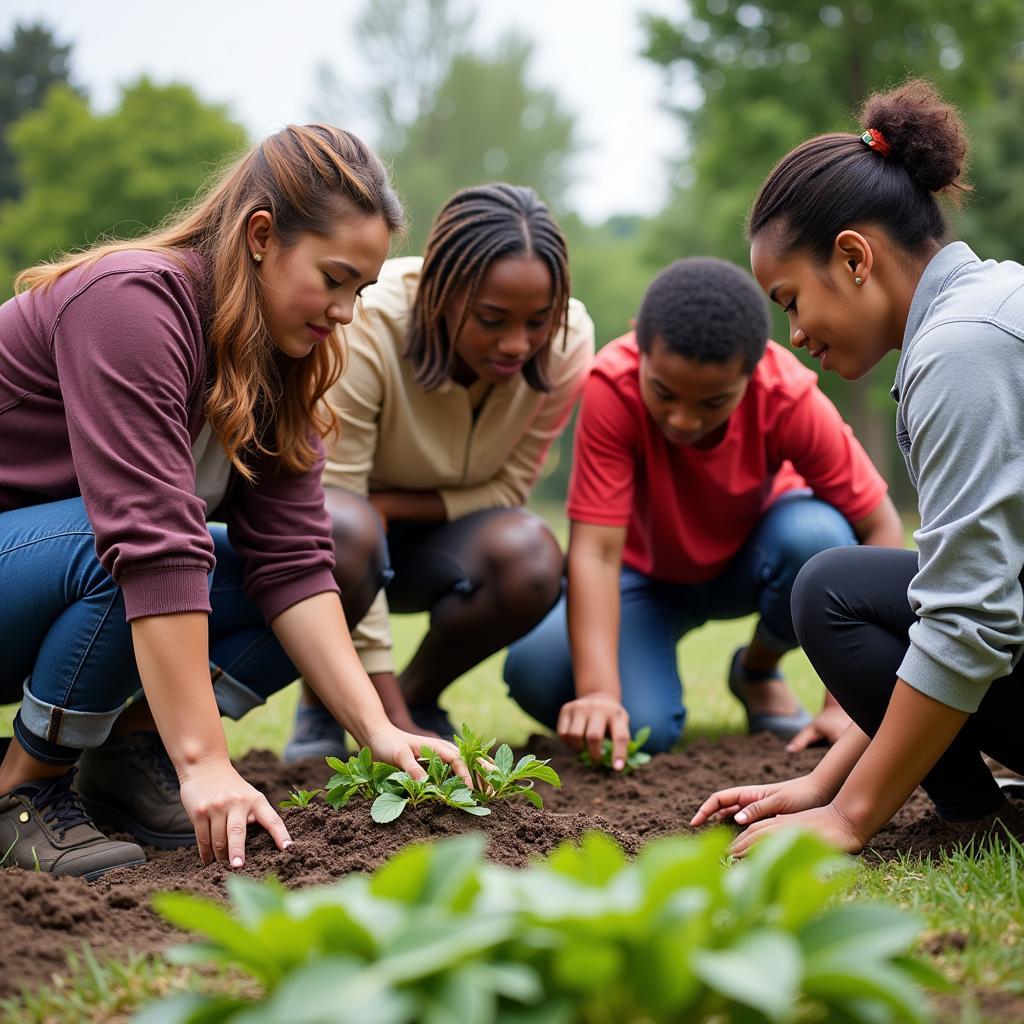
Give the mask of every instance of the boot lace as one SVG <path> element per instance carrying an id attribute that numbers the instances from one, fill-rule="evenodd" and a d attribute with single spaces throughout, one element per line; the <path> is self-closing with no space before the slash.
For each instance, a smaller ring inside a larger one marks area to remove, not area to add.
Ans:
<path id="1" fill-rule="evenodd" d="M 170 793 L 177 794 L 179 790 L 179 782 L 177 773 L 169 757 L 163 744 L 156 734 L 146 735 L 140 746 L 140 752 L 155 772 L 158 783 Z"/>
<path id="2" fill-rule="evenodd" d="M 70 787 L 76 770 L 74 768 L 64 775 L 56 777 L 42 784 L 30 798 L 32 804 L 40 814 L 44 822 L 63 837 L 66 831 L 78 825 L 92 823 L 91 819 L 80 802 L 78 794 Z"/>

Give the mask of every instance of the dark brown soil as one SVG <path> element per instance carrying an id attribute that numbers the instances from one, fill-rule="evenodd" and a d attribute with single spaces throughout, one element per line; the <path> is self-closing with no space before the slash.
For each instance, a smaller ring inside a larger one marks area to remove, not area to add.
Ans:
<path id="1" fill-rule="evenodd" d="M 542 813 L 525 804 L 498 804 L 491 816 L 482 818 L 430 807 L 408 811 L 394 825 L 374 825 L 363 802 L 335 811 L 318 802 L 305 810 L 289 810 L 284 817 L 296 845 L 281 854 L 263 832 L 250 838 L 243 875 L 258 878 L 273 874 L 290 888 L 329 882 L 351 871 L 370 871 L 408 843 L 479 829 L 487 836 L 487 856 L 498 863 L 517 867 L 592 828 L 610 833 L 631 854 L 651 838 L 692 830 L 686 824 L 703 799 L 716 789 L 745 782 L 772 781 L 807 772 L 822 754 L 816 750 L 788 756 L 780 742 L 768 736 L 727 738 L 716 744 L 698 739 L 679 754 L 660 756 L 650 765 L 625 778 L 582 767 L 555 739 L 535 737 L 529 748 L 540 757 L 550 757 L 564 784 L 562 791 L 543 787 L 546 808 Z M 183 937 L 148 908 L 151 894 L 171 888 L 217 898 L 223 897 L 228 872 L 218 864 L 203 869 L 193 848 L 169 852 L 147 851 L 151 861 L 143 867 L 112 872 L 93 884 L 18 870 L 0 871 L 0 933 L 4 934 L 0 995 L 49 982 L 64 969 L 66 953 L 88 942 L 100 957 L 159 951 Z M 938 820 L 925 796 L 918 792 L 874 841 L 865 857 L 890 859 L 905 852 L 923 857 L 992 829 L 991 821 L 955 827 Z M 248 754 L 239 765 L 241 773 L 276 803 L 292 789 L 321 787 L 330 771 L 314 760 L 287 767 L 265 750 Z M 1024 839 L 1024 803 L 1011 804 L 1001 820 L 1012 834 Z"/>

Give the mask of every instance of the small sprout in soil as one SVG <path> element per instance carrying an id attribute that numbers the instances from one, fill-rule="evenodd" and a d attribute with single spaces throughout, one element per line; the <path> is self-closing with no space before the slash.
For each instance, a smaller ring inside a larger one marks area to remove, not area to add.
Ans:
<path id="1" fill-rule="evenodd" d="M 280 801 L 278 805 L 280 809 L 297 808 L 306 808 L 314 798 L 324 791 L 320 789 L 309 791 L 301 789 L 290 792 L 287 799 Z"/>
<path id="2" fill-rule="evenodd" d="M 490 814 L 490 809 L 478 805 L 473 795 L 461 778 L 453 774 L 450 766 L 445 762 L 429 747 L 423 746 L 421 750 L 421 759 L 427 762 L 427 776 L 422 779 L 414 779 L 405 771 L 393 771 L 386 780 L 387 788 L 377 796 L 371 807 L 371 816 L 377 823 L 386 823 L 397 819 L 407 806 L 416 806 L 429 801 L 438 802 L 479 816 Z"/>
<path id="3" fill-rule="evenodd" d="M 521 795 L 539 809 L 543 807 L 542 798 L 533 790 L 535 780 L 543 781 L 557 788 L 561 786 L 561 780 L 547 760 L 541 761 L 531 754 L 524 755 L 515 765 L 512 751 L 508 744 L 501 744 L 491 761 L 490 750 L 496 741 L 474 733 L 467 725 L 463 724 L 461 734 L 455 736 L 455 742 L 477 785 L 476 799 L 487 802 Z"/>
<path id="4" fill-rule="evenodd" d="M 621 773 L 626 774 L 648 763 L 651 759 L 651 755 L 639 749 L 646 743 L 652 730 L 647 725 L 638 731 L 627 747 L 627 756 Z M 600 761 L 595 763 L 588 750 L 584 749 L 579 755 L 579 759 L 586 767 L 600 767 L 611 768 L 613 744 L 610 738 L 605 737 L 602 742 L 602 756 Z"/>
<path id="5" fill-rule="evenodd" d="M 473 791 L 433 749 L 421 746 L 420 759 L 426 765 L 426 778 L 417 779 L 389 764 L 374 761 L 367 746 L 344 762 L 331 756 L 325 760 L 335 773 L 326 784 L 325 801 L 334 808 L 344 807 L 355 795 L 371 801 L 371 817 L 375 822 L 386 823 L 396 820 L 407 807 L 434 801 L 480 817 L 492 813 L 486 805 L 495 800 L 521 796 L 540 809 L 544 804 L 533 788 L 537 779 L 559 788 L 561 779 L 547 763 L 528 753 L 515 764 L 511 748 L 503 743 L 491 760 L 490 751 L 497 740 L 484 738 L 463 724 L 461 736 L 456 736 L 456 743 L 476 787 Z"/>
<path id="6" fill-rule="evenodd" d="M 351 756 L 346 763 L 335 757 L 326 757 L 327 765 L 335 770 L 335 774 L 327 781 L 325 799 L 332 807 L 339 808 L 344 807 L 353 796 L 357 795 L 370 801 L 385 791 L 385 784 L 389 776 L 396 771 L 395 766 L 374 761 L 369 747 L 363 747 L 358 754 Z"/>

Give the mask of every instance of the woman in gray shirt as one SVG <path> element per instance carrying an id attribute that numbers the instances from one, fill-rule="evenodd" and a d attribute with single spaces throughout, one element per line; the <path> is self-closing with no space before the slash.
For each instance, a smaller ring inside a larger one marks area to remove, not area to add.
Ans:
<path id="1" fill-rule="evenodd" d="M 752 266 L 759 283 L 790 317 L 791 341 L 846 379 L 859 379 L 891 349 L 902 350 L 892 395 L 898 403 L 898 440 L 919 499 L 918 553 L 854 547 L 824 552 L 806 564 L 793 592 L 794 620 L 800 642 L 824 682 L 855 722 L 810 775 L 776 785 L 729 788 L 710 796 L 693 820 L 695 824 L 731 817 L 748 828 L 734 844 L 740 854 L 765 831 L 794 822 L 815 829 L 848 851 L 859 851 L 921 784 L 945 819 L 964 821 L 998 812 L 1004 799 L 981 754 L 988 754 L 1016 771 L 1024 770 L 1019 728 L 1024 712 L 1021 659 L 1024 625 L 1024 266 L 980 260 L 963 241 L 946 244 L 946 225 L 938 200 L 967 190 L 960 177 L 968 144 L 958 115 L 924 82 L 910 82 L 892 93 L 874 95 L 863 108 L 863 135 L 833 134 L 810 139 L 786 156 L 770 173 L 753 207 L 749 227 Z"/>

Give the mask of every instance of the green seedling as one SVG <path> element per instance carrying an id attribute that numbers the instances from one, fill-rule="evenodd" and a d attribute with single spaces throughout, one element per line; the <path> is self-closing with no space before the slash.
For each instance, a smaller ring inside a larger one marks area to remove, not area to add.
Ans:
<path id="1" fill-rule="evenodd" d="M 469 769 L 477 789 L 482 791 L 485 787 L 485 780 L 481 770 L 478 766 L 486 765 L 490 759 L 490 751 L 496 742 L 496 738 L 485 739 L 483 734 L 476 734 L 467 724 L 463 723 L 461 733 L 454 736 L 454 741 L 460 753 L 462 759 Z"/>
<path id="2" fill-rule="evenodd" d="M 363 747 L 357 754 L 350 757 L 344 762 L 335 757 L 326 757 L 326 763 L 336 772 L 326 783 L 325 801 L 333 807 L 338 808 L 344 807 L 352 797 L 357 795 L 370 801 L 385 792 L 387 779 L 395 770 L 395 766 L 374 761 L 369 747 Z"/>
<path id="3" fill-rule="evenodd" d="M 536 779 L 557 787 L 561 787 L 561 780 L 555 771 L 548 766 L 548 760 L 541 761 L 531 754 L 524 755 L 515 765 L 512 751 L 508 744 L 501 744 L 492 760 L 489 752 L 497 740 L 487 739 L 463 724 L 461 733 L 454 738 L 463 760 L 469 768 L 477 788 L 477 799 L 487 802 L 521 795 L 539 809 L 543 807 L 543 801 L 533 788 Z"/>
<path id="4" fill-rule="evenodd" d="M 639 730 L 627 746 L 627 754 L 622 773 L 628 773 L 648 763 L 651 759 L 651 755 L 641 750 L 649 737 L 651 730 L 648 725 Z M 599 767 L 612 768 L 612 757 L 613 745 L 610 738 L 605 737 L 602 742 L 602 755 L 600 761 L 595 762 L 586 748 L 579 755 L 580 760 L 586 767 Z"/>
<path id="5" fill-rule="evenodd" d="M 398 818 L 408 806 L 416 806 L 432 800 L 479 816 L 490 814 L 489 808 L 478 805 L 472 793 L 461 778 L 453 774 L 450 766 L 446 763 L 429 747 L 423 745 L 420 758 L 427 763 L 427 776 L 422 779 L 415 779 L 405 771 L 393 771 L 386 780 L 386 788 L 374 801 L 371 807 L 371 816 L 377 823 L 388 823 Z"/>
<path id="6" fill-rule="evenodd" d="M 288 798 L 279 802 L 278 806 L 280 809 L 297 808 L 304 808 L 308 806 L 315 797 L 321 794 L 324 790 L 318 789 L 308 791 L 301 789 L 290 792 Z"/>

